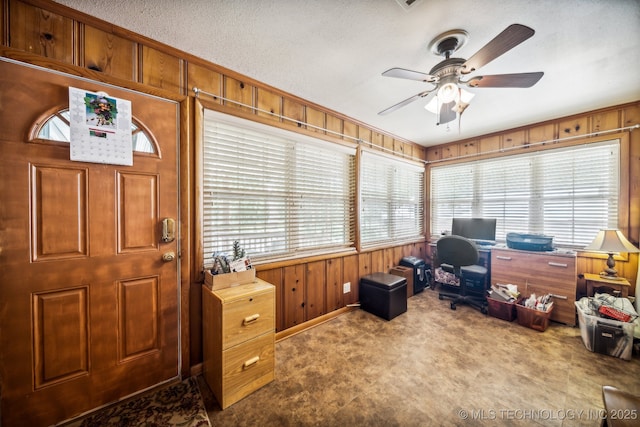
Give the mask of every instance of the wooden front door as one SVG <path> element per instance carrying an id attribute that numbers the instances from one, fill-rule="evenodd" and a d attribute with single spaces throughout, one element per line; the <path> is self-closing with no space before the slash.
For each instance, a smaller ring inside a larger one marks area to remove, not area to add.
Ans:
<path id="1" fill-rule="evenodd" d="M 162 219 L 167 218 L 178 220 L 178 196 L 177 161 L 179 105 L 174 102 L 0 59 L 0 382 L 2 425 L 50 425 L 73 417 L 178 376 L 179 338 L 178 260 L 164 254 L 178 254 L 178 235 L 171 243 L 162 240 Z M 69 143 L 34 140 L 30 132 L 34 124 L 48 115 L 68 106 L 70 86 L 93 92 L 103 91 L 114 97 L 131 100 L 132 115 L 151 135 L 155 153 L 134 153 L 133 167 L 71 161 Z"/>

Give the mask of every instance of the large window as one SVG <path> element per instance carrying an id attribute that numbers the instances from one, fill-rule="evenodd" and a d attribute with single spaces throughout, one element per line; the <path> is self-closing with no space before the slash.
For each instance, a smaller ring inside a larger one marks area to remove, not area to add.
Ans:
<path id="1" fill-rule="evenodd" d="M 395 159 L 363 149 L 360 165 L 360 228 L 361 244 L 363 248 L 413 240 L 424 236 L 424 165 Z"/>
<path id="2" fill-rule="evenodd" d="M 552 235 L 556 245 L 583 247 L 592 241 L 599 229 L 617 228 L 620 166 L 620 143 L 616 140 L 573 147 L 547 150 L 529 154 L 517 155 L 453 165 L 434 166 L 431 170 L 431 234 L 435 235 L 450 229 L 452 217 L 497 217 L 496 239 L 504 242 L 507 232 L 519 232 Z"/>
<path id="3" fill-rule="evenodd" d="M 210 264 L 213 252 L 229 252 L 237 239 L 251 258 L 263 260 L 343 250 L 354 246 L 355 234 L 355 148 L 318 140 L 289 132 L 205 110 L 204 118 L 203 189 L 203 237 L 205 265 Z"/>

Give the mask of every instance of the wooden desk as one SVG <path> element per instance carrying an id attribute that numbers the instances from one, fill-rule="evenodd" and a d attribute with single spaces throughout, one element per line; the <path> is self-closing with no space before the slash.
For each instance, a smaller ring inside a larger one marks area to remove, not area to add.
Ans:
<path id="1" fill-rule="evenodd" d="M 619 280 L 608 279 L 602 276 L 595 274 L 585 273 L 584 277 L 586 281 L 586 288 L 587 296 L 593 296 L 594 289 L 597 289 L 602 287 L 611 289 L 614 291 L 620 291 L 620 297 L 627 298 L 630 286 L 629 281 L 621 277 Z"/>

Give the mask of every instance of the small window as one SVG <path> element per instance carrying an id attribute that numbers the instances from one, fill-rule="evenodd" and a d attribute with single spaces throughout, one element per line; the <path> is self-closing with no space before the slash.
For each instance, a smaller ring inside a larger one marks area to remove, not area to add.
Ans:
<path id="1" fill-rule="evenodd" d="M 62 142 L 70 143 L 70 128 L 69 111 L 66 109 L 58 112 L 47 118 L 37 132 L 37 139 Z M 132 144 L 134 152 L 152 154 L 158 154 L 154 143 L 151 138 L 143 128 L 133 118 L 132 123 Z"/>

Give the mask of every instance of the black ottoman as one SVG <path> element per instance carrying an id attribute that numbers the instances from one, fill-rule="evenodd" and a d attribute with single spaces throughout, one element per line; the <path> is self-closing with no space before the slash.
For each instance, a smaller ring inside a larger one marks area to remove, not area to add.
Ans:
<path id="1" fill-rule="evenodd" d="M 379 272 L 363 276 L 360 281 L 359 293 L 360 297 L 360 307 L 366 311 L 383 318 L 389 320 L 407 311 L 407 282 L 406 278 L 385 273 Z"/>

